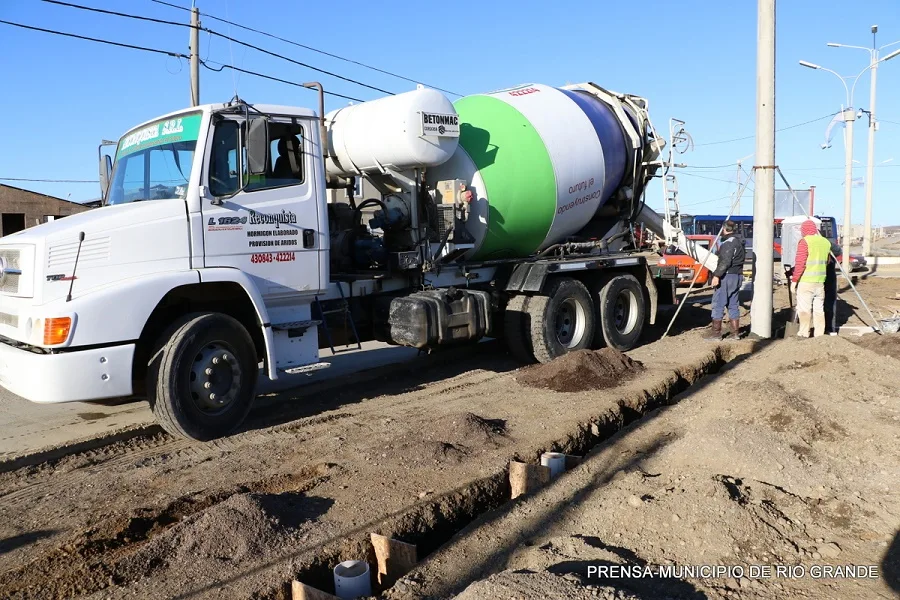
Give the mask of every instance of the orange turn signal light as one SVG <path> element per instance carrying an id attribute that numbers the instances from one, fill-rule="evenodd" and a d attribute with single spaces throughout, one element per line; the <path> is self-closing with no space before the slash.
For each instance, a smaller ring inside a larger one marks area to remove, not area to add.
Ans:
<path id="1" fill-rule="evenodd" d="M 44 329 L 43 342 L 45 346 L 59 345 L 65 342 L 68 338 L 70 331 L 72 321 L 70 317 L 63 317 L 59 318 L 46 318 L 44 321 Z"/>

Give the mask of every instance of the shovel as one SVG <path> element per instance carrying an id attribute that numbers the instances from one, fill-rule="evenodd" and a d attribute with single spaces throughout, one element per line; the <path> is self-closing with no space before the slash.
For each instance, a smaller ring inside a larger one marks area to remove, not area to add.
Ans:
<path id="1" fill-rule="evenodd" d="M 791 269 L 785 269 L 786 276 L 788 281 L 788 289 L 790 313 L 790 319 L 785 326 L 785 338 L 792 336 L 796 336 L 799 332 L 799 323 L 797 319 L 796 311 L 794 307 L 791 286 Z"/>

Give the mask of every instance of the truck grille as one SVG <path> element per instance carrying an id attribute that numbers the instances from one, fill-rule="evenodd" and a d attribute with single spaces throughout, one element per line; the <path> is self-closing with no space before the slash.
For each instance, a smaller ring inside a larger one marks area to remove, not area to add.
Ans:
<path id="1" fill-rule="evenodd" d="M 0 293 L 13 294 L 18 293 L 20 276 L 19 274 L 5 273 L 0 278 Z M 20 269 L 20 251 L 17 249 L 4 249 L 0 251 L 0 257 L 8 268 L 15 269 Z"/>
<path id="2" fill-rule="evenodd" d="M 0 313 L 0 325 L 5 325 L 14 328 L 18 328 L 19 323 L 19 319 L 17 315 L 13 315 L 1 312 Z"/>

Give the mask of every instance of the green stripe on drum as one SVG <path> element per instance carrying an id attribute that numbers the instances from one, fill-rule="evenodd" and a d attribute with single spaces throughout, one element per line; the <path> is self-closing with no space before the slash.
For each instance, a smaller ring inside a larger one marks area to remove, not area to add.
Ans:
<path id="1" fill-rule="evenodd" d="M 460 145 L 474 162 L 481 175 L 489 202 L 486 237 L 473 259 L 485 259 L 528 256 L 538 249 L 548 234 L 557 208 L 555 175 L 547 149 L 534 127 L 518 110 L 501 100 L 487 96 L 476 95 L 460 99 L 454 104 L 461 121 Z"/>

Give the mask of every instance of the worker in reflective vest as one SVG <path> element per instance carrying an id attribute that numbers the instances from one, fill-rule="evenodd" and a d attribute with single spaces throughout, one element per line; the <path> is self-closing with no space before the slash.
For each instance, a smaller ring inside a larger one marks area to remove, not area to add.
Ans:
<path id="1" fill-rule="evenodd" d="M 825 334 L 825 318 L 824 307 L 827 264 L 831 249 L 831 242 L 819 234 L 818 228 L 812 220 L 806 220 L 801 226 L 802 238 L 798 244 L 792 280 L 796 293 L 799 322 L 798 337 L 809 338 L 811 321 L 815 338 Z"/>

